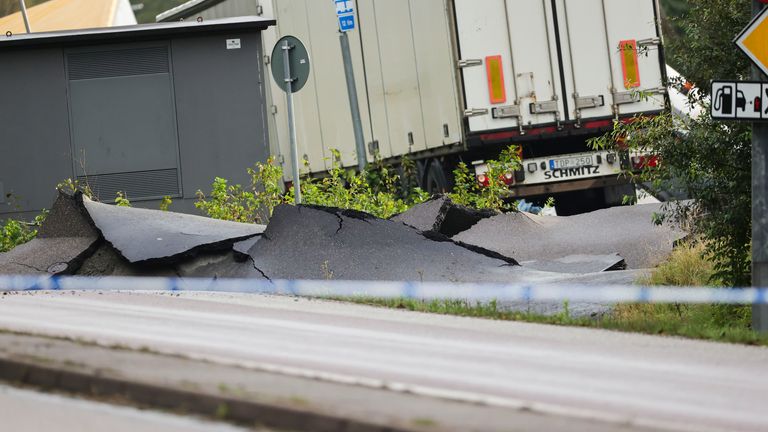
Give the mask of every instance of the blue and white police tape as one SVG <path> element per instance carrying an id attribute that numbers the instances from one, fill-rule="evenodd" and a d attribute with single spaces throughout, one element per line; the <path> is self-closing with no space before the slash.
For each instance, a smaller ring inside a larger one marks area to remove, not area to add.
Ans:
<path id="1" fill-rule="evenodd" d="M 0 292 L 51 291 L 140 291 L 163 292 L 211 292 L 268 294 L 310 297 L 359 297 L 428 299 L 460 299 L 476 302 L 500 301 L 509 302 L 530 301 L 553 302 L 638 303 L 741 304 L 768 304 L 768 289 L 748 288 L 651 287 L 639 286 L 607 285 L 600 286 L 561 284 L 556 285 L 538 284 L 440 283 L 432 282 L 358 281 L 279 280 L 273 281 L 246 279 L 196 279 L 129 277 L 66 277 L 0 276 Z"/>

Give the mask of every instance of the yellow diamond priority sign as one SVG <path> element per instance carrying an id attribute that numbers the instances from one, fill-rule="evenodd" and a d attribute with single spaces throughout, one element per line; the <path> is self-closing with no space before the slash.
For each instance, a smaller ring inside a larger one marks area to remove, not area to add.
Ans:
<path id="1" fill-rule="evenodd" d="M 768 7 L 753 19 L 753 20 L 737 37 L 734 41 L 739 48 L 761 69 L 764 74 L 768 75 Z"/>

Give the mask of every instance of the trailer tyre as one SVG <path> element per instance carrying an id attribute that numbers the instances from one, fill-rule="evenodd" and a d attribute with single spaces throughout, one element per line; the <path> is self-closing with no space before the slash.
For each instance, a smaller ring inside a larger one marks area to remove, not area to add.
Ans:
<path id="1" fill-rule="evenodd" d="M 425 175 L 425 179 L 423 187 L 428 193 L 433 194 L 446 193 L 450 191 L 450 184 L 447 177 L 443 163 L 439 159 L 434 159 L 429 162 Z"/>

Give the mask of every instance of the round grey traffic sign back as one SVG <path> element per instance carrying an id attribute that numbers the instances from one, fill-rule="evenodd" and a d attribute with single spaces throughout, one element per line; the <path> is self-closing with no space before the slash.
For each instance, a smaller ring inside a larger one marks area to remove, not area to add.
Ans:
<path id="1" fill-rule="evenodd" d="M 277 42 L 272 52 L 271 65 L 272 75 L 279 87 L 284 91 L 288 92 L 288 83 L 286 82 L 284 56 L 286 51 L 288 52 L 290 69 L 291 88 L 292 94 L 301 90 L 308 80 L 310 69 L 310 61 L 308 53 L 304 45 L 298 38 L 291 36 L 285 36 Z"/>

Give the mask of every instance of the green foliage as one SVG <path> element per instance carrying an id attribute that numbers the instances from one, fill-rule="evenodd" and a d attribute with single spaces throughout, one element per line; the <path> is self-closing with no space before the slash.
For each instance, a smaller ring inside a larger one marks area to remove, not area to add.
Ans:
<path id="1" fill-rule="evenodd" d="M 211 196 L 207 196 L 201 191 L 197 191 L 198 200 L 194 205 L 212 218 L 247 223 L 266 223 L 277 205 L 288 202 L 288 197 L 282 194 L 282 169 L 275 162 L 274 158 L 269 158 L 266 163 L 257 162 L 255 169 L 249 168 L 248 173 L 251 177 L 251 184 L 246 188 L 238 184 L 234 185 L 229 185 L 226 179 L 218 177 L 213 182 Z"/>
<path id="2" fill-rule="evenodd" d="M 171 204 L 172 204 L 172 200 L 170 196 L 164 196 L 159 206 L 160 211 L 168 211 Z"/>
<path id="3" fill-rule="evenodd" d="M 260 223 L 265 222 L 271 217 L 273 209 L 279 205 L 286 202 L 286 198 L 283 192 L 283 170 L 276 162 L 275 157 L 269 157 L 266 163 L 257 163 L 254 169 L 249 168 L 248 173 L 251 178 L 251 183 L 250 187 L 254 195 L 256 208 L 261 209 L 264 214 L 258 213 L 256 219 Z"/>
<path id="4" fill-rule="evenodd" d="M 18 0 L 0 0 L 0 17 L 6 16 L 14 13 L 20 10 Z M 44 3 L 50 0 L 25 0 L 25 4 L 28 9 L 39 4 Z"/>
<path id="5" fill-rule="evenodd" d="M 301 184 L 303 203 L 363 211 L 381 218 L 387 218 L 404 211 L 413 205 L 426 201 L 430 197 L 418 188 L 411 189 L 405 198 L 401 198 L 399 190 L 400 178 L 392 169 L 382 163 L 375 163 L 368 166 L 366 170 L 361 173 L 357 173 L 353 170 L 344 170 L 337 161 L 341 159 L 338 150 L 333 150 L 333 164 L 328 176 L 318 180 L 308 178 L 303 180 Z"/>
<path id="6" fill-rule="evenodd" d="M 508 187 L 503 180 L 504 175 L 512 173 L 521 168 L 521 162 L 518 146 L 512 145 L 502 151 L 499 156 L 498 160 L 486 160 L 487 168 L 488 185 L 484 187 L 478 184 L 476 177 L 464 162 L 460 162 L 454 173 L 454 180 L 455 186 L 453 192 L 449 194 L 450 198 L 458 204 L 481 209 L 492 209 L 500 211 L 514 209 L 514 204 L 506 202 L 504 198 L 508 191 Z"/>
<path id="7" fill-rule="evenodd" d="M 685 16 L 688 12 L 690 8 L 689 0 L 660 0 L 661 8 L 663 32 L 666 40 L 669 41 L 674 39 L 684 32 L 680 26 L 680 18 Z"/>
<path id="8" fill-rule="evenodd" d="M 396 170 L 377 159 L 362 172 L 344 168 L 340 165 L 341 155 L 337 150 L 332 150 L 332 166 L 326 177 L 318 178 L 304 177 L 301 182 L 303 204 L 351 209 L 365 212 L 381 218 L 388 218 L 428 199 L 430 195 L 416 186 L 416 164 L 404 157 L 401 164 L 402 177 Z M 277 205 L 294 203 L 294 189 L 283 192 L 283 171 L 273 158 L 266 163 L 257 163 L 254 169 L 247 170 L 253 182 L 246 189 L 240 185 L 230 185 L 226 179 L 217 177 L 214 181 L 211 192 L 208 196 L 201 191 L 197 192 L 198 199 L 196 207 L 212 218 L 243 222 L 266 223 Z M 511 209 L 514 205 L 505 203 L 503 198 L 508 189 L 502 178 L 504 174 L 512 172 L 520 167 L 517 147 L 512 146 L 503 151 L 498 160 L 487 161 L 489 174 L 493 179 L 488 187 L 481 187 L 463 162 L 455 173 L 457 178 L 455 191 L 450 196 L 460 204 L 483 209 L 490 208 L 500 210 Z"/>
<path id="9" fill-rule="evenodd" d="M 715 268 L 712 262 L 706 259 L 706 249 L 703 243 L 699 242 L 688 242 L 678 245 L 673 251 L 668 260 L 660 265 L 648 276 L 641 278 L 638 282 L 642 285 L 687 286 L 718 286 L 722 284 L 715 278 Z"/>
<path id="10" fill-rule="evenodd" d="M 241 185 L 229 185 L 227 180 L 219 177 L 216 177 L 212 186 L 212 191 L 208 197 L 201 191 L 197 191 L 198 200 L 195 204 L 196 207 L 204 212 L 210 217 L 217 219 L 247 223 L 252 223 L 256 221 L 258 208 L 255 204 L 255 198 L 253 193 L 245 190 Z"/>
<path id="11" fill-rule="evenodd" d="M 690 81 L 697 84 L 704 92 L 708 92 L 708 82 L 713 79 L 749 79 L 749 59 L 734 48 L 732 41 L 741 29 L 747 25 L 751 18 L 751 3 L 743 0 L 698 0 L 688 2 L 689 9 L 682 15 L 672 19 L 672 23 L 682 31 L 679 37 L 669 39 L 667 45 L 667 52 L 670 63 L 684 76 Z"/>
<path id="12" fill-rule="evenodd" d="M 121 191 L 116 192 L 115 204 L 116 206 L 121 207 L 130 207 L 132 206 L 129 200 L 125 194 Z"/>
<path id="13" fill-rule="evenodd" d="M 45 209 L 43 212 L 35 218 L 33 223 L 29 223 L 11 219 L 7 220 L 0 228 L 0 252 L 6 252 L 21 244 L 26 243 L 35 238 L 38 232 L 37 228 L 43 223 L 48 213 Z"/>
<path id="14" fill-rule="evenodd" d="M 156 15 L 187 2 L 189 0 L 132 0 L 129 2 L 133 5 L 143 4 L 143 7 L 139 10 L 135 11 L 136 18 L 138 23 L 154 23 Z"/>
<path id="15" fill-rule="evenodd" d="M 747 331 L 751 328 L 752 316 L 752 307 L 739 305 L 690 305 L 674 304 L 672 305 L 621 305 L 616 307 L 614 314 L 617 318 L 647 321 L 651 320 L 664 321 L 668 315 L 674 318 L 673 326 L 697 328 L 710 333 Z M 637 281 L 644 285 L 690 286 L 722 286 L 717 268 L 712 261 L 707 259 L 707 249 L 703 242 L 689 242 L 680 245 L 674 250 L 667 261 L 658 267 L 648 276 Z M 654 316 L 662 317 L 653 319 Z"/>

